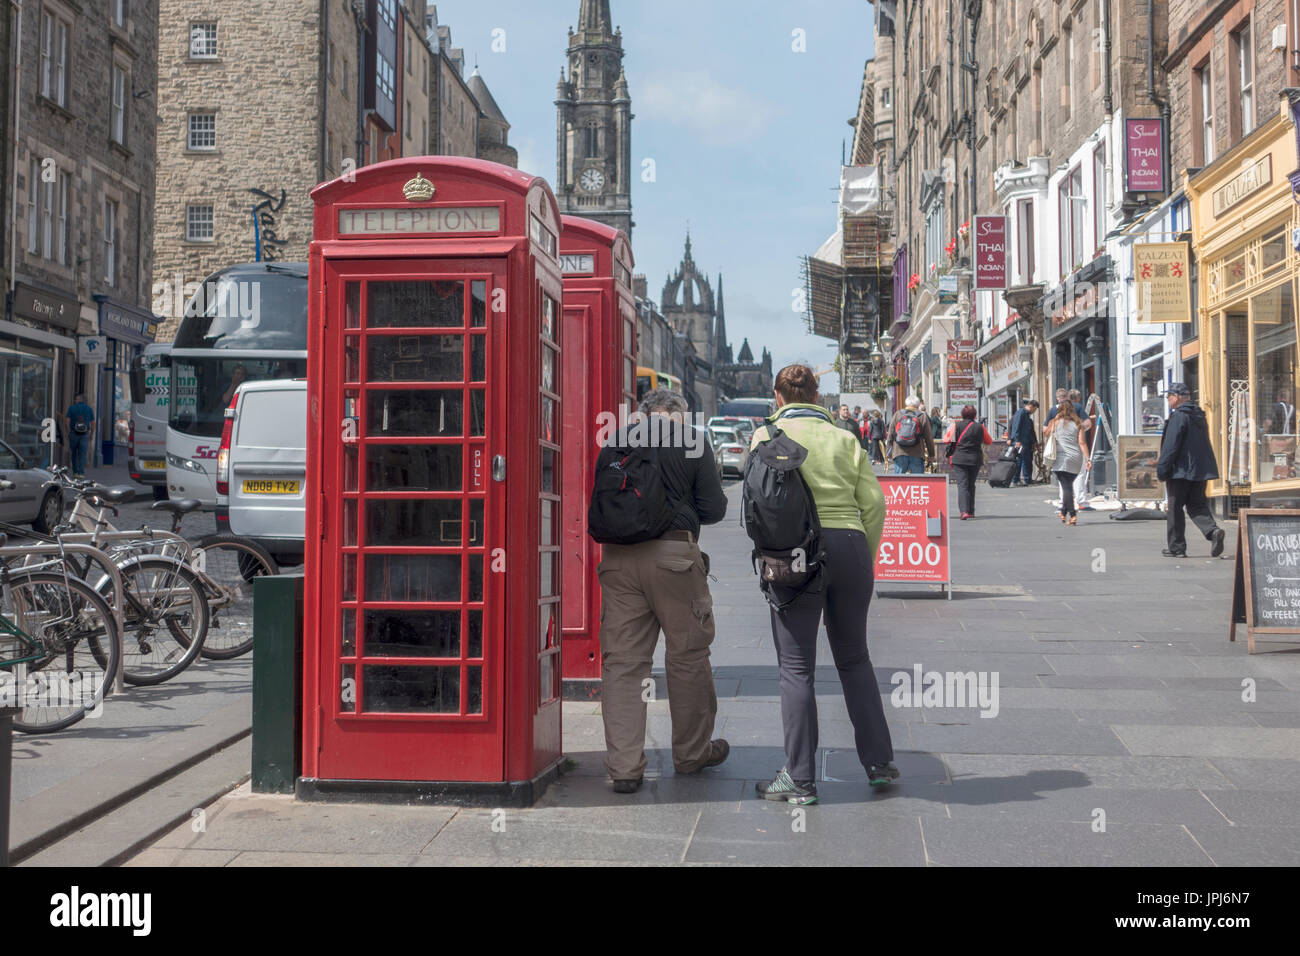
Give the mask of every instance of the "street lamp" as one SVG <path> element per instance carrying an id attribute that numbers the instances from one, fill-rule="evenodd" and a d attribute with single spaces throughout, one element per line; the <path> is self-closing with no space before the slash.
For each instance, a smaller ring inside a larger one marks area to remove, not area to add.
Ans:
<path id="1" fill-rule="evenodd" d="M 878 369 L 882 367 L 884 363 L 884 355 L 878 343 L 873 346 L 870 355 L 870 359 L 874 367 Z"/>
<path id="2" fill-rule="evenodd" d="M 887 352 L 891 352 L 894 344 L 893 337 L 889 330 L 887 329 L 879 336 L 879 347 Z"/>

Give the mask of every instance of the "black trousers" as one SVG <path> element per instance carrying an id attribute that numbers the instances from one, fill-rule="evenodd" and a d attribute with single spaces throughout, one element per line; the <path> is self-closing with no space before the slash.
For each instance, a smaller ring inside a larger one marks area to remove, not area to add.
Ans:
<path id="1" fill-rule="evenodd" d="M 1167 549 L 1172 552 L 1186 552 L 1184 510 L 1208 541 L 1217 527 L 1205 494 L 1206 482 L 1181 479 L 1171 479 L 1166 482 L 1168 498 L 1167 527 Z"/>
<path id="2" fill-rule="evenodd" d="M 1077 516 L 1074 495 L 1074 482 L 1079 474 L 1058 470 L 1053 472 L 1057 479 L 1061 491 L 1062 503 L 1060 513 L 1069 516 Z"/>
<path id="3" fill-rule="evenodd" d="M 856 751 L 864 767 L 893 760 L 892 742 L 866 641 L 867 615 L 874 585 L 873 560 L 865 534 L 849 529 L 824 529 L 821 537 L 828 556 L 820 590 L 806 592 L 781 611 L 771 608 L 772 628 L 778 663 L 787 770 L 797 782 L 815 781 L 818 724 L 814 683 L 818 629 L 824 614 L 828 638 L 855 735 Z M 776 597 L 784 601 L 787 596 L 777 589 Z"/>
<path id="4" fill-rule="evenodd" d="M 980 465 L 967 465 L 951 464 L 951 471 L 958 490 L 958 513 L 974 515 L 975 511 L 975 492 Z"/>

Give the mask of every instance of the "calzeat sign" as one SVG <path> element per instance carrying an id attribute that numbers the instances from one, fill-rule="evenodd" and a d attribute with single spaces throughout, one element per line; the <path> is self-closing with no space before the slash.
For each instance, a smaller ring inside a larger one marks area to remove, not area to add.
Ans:
<path id="1" fill-rule="evenodd" d="M 1271 155 L 1266 155 L 1250 165 L 1223 186 L 1212 193 L 1212 207 L 1215 217 L 1220 216 L 1232 206 L 1243 199 L 1271 183 Z"/>

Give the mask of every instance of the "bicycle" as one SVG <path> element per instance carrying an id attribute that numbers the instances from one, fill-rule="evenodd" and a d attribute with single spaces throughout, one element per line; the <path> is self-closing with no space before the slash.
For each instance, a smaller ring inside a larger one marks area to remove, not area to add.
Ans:
<path id="1" fill-rule="evenodd" d="M 67 558 L 12 572 L 6 558 L 30 558 L 32 549 L 25 547 L 6 547 L 7 536 L 0 532 L 0 686 L 18 710 L 13 727 L 28 734 L 59 731 L 98 711 L 108 693 L 121 662 L 122 644 L 115 616 L 101 595 L 87 584 L 67 573 Z M 49 668 L 56 663 L 64 665 L 61 672 Z"/>
<path id="2" fill-rule="evenodd" d="M 163 555 L 180 560 L 201 581 L 211 617 L 198 653 L 207 660 L 228 660 L 247 654 L 253 647 L 253 582 L 258 576 L 279 574 L 279 567 L 270 554 L 254 541 L 233 534 L 220 532 L 203 537 L 192 544 L 181 535 L 184 517 L 202 508 L 198 499 L 187 498 L 153 502 L 151 509 L 171 514 L 172 525 L 169 532 L 159 532 L 144 528 L 140 533 L 160 542 Z M 85 530 L 101 536 L 123 534 L 104 518 L 106 507 L 95 513 L 83 507 L 80 492 L 94 483 L 73 479 L 61 468 L 54 472 L 61 482 L 80 493 L 69 520 Z M 187 639 L 184 634 L 175 636 L 184 644 Z"/>
<path id="3" fill-rule="evenodd" d="M 132 488 L 105 488 L 92 482 L 71 480 L 62 469 L 50 469 L 64 486 L 78 493 L 69 522 L 60 523 L 52 535 L 31 534 L 35 539 L 64 544 L 86 543 L 102 550 L 116 567 L 123 586 L 120 593 L 123 637 L 122 664 L 124 681 L 136 685 L 156 685 L 178 675 L 199 656 L 209 625 L 210 613 L 204 584 L 186 562 L 187 555 L 152 552 L 161 540 L 163 547 L 188 544 L 178 536 L 157 534 L 145 528 L 140 532 L 118 532 L 102 516 L 135 496 Z M 71 561 L 78 576 L 89 580 L 100 596 L 107 596 L 114 586 L 109 574 L 103 573 L 92 579 L 92 560 Z M 88 511 L 97 507 L 98 515 Z"/>

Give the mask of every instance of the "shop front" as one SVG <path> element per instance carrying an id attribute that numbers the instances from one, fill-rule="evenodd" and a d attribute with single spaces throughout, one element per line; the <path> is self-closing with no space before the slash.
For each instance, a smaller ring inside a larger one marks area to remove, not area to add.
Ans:
<path id="1" fill-rule="evenodd" d="M 1030 377 L 1027 362 L 1022 359 L 1017 327 L 1013 325 L 986 342 L 977 353 L 982 369 L 985 398 L 984 416 L 988 429 L 996 441 L 1008 432 L 1011 417 L 1019 407 L 1023 398 L 1027 398 Z"/>
<path id="2" fill-rule="evenodd" d="M 1212 496 L 1228 496 L 1224 509 L 1230 513 L 1243 506 L 1294 506 L 1300 499 L 1300 471 L 1296 470 L 1298 425 L 1295 404 L 1300 368 L 1297 355 L 1296 272 L 1300 260 L 1292 241 L 1292 230 L 1300 226 L 1300 216 L 1287 175 L 1297 168 L 1296 128 L 1284 98 L 1278 114 L 1213 164 L 1186 181 L 1186 192 L 1192 208 L 1192 243 L 1199 267 L 1198 290 L 1200 329 L 1199 398 L 1207 414 L 1220 475 L 1207 489 Z"/>
<path id="3" fill-rule="evenodd" d="M 1106 364 L 1108 360 L 1107 337 L 1110 305 L 1107 278 L 1111 260 L 1108 256 L 1099 256 L 1044 297 L 1045 335 L 1051 357 L 1051 388 L 1079 389 L 1085 401 L 1093 393 L 1101 394 L 1107 381 Z M 1049 406 L 1053 400 L 1052 394 L 1044 398 Z"/>
<path id="4" fill-rule="evenodd" d="M 47 422 L 61 422 L 62 415 L 71 401 L 75 372 L 76 331 L 80 314 L 80 303 L 74 298 L 18 282 L 10 298 L 8 316 L 0 322 L 0 438 L 27 461 L 42 464 L 63 462 L 62 443 L 57 440 L 63 429 L 61 423 L 53 433 L 46 426 Z"/>
<path id="5" fill-rule="evenodd" d="M 130 428 L 131 404 L 129 382 L 131 363 L 140 354 L 143 347 L 155 341 L 159 319 L 149 312 L 104 296 L 95 296 L 98 306 L 98 325 L 103 351 L 96 405 L 103 464 L 126 460 Z"/>

